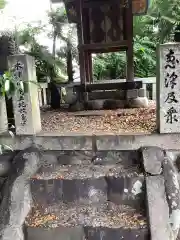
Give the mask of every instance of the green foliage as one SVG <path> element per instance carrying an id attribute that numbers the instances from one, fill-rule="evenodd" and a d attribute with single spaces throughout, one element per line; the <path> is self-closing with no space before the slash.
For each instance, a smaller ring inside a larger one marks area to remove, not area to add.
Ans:
<path id="1" fill-rule="evenodd" d="M 10 98 L 14 95 L 17 88 L 16 79 L 14 78 L 12 73 L 10 72 L 5 72 L 4 74 L 0 76 L 0 96 L 4 96 L 7 95 L 9 99 Z"/>
<path id="2" fill-rule="evenodd" d="M 10 146 L 2 144 L 0 144 L 0 155 L 2 155 L 2 154 L 7 152 L 8 151 L 13 151 L 13 150 Z M 12 133 L 11 131 L 10 134 Z"/>
<path id="3" fill-rule="evenodd" d="M 109 53 L 107 54 L 103 54 L 99 56 L 97 55 L 94 59 L 93 63 L 94 69 L 94 75 L 95 79 L 99 80 L 102 79 L 111 79 L 122 78 L 125 76 L 126 70 L 125 71 L 126 65 L 126 58 L 124 53 Z"/>
<path id="4" fill-rule="evenodd" d="M 40 89 L 40 85 L 36 82 L 30 80 L 28 81 L 22 80 L 18 78 L 14 75 L 14 71 L 13 69 L 9 71 L 6 71 L 4 74 L 0 75 L 0 96 L 6 96 L 10 99 L 15 94 L 19 95 L 21 91 L 22 92 L 26 93 L 28 91 L 28 87 L 29 83 L 36 84 Z M 17 84 L 17 82 L 18 80 L 20 84 Z"/>
<path id="5" fill-rule="evenodd" d="M 57 58 L 63 60 L 65 69 L 64 73 L 68 76 L 68 81 L 72 81 L 73 79 L 73 61 L 78 61 L 78 53 L 76 45 L 77 40 L 76 35 L 76 26 L 71 24 L 68 24 L 68 20 L 66 11 L 64 7 L 61 7 L 54 11 L 49 12 L 49 21 L 52 26 L 53 26 L 53 30 L 51 34 L 49 35 L 53 40 L 53 48 L 52 55 Z M 61 48 L 57 50 L 56 47 L 57 41 L 59 41 L 61 45 Z"/>
<path id="6" fill-rule="evenodd" d="M 37 78 L 39 82 L 47 77 L 52 81 L 59 82 L 65 82 L 68 78 L 72 80 L 73 74 L 73 67 L 72 62 L 73 60 L 78 61 L 78 55 L 76 45 L 76 38 L 73 36 L 76 36 L 76 26 L 69 25 L 68 22 L 67 15 L 64 7 L 63 7 L 56 10 L 52 10 L 48 13 L 49 21 L 52 27 L 52 31 L 47 31 L 46 27 L 41 23 L 37 24 L 35 27 L 28 24 L 25 29 L 18 32 L 16 32 L 16 39 L 18 43 L 18 46 L 24 46 L 25 48 L 24 53 L 28 54 L 35 57 Z M 47 37 L 51 37 L 53 47 L 52 52 L 46 47 L 38 43 L 38 36 L 46 31 Z M 61 48 L 57 50 L 57 41 L 61 44 Z M 66 28 L 66 33 L 64 33 L 64 28 Z"/>
<path id="7" fill-rule="evenodd" d="M 21 31 L 17 34 L 18 38 L 18 44 L 21 46 L 25 46 L 27 50 L 24 51 L 24 53 L 28 54 L 34 57 L 35 57 L 36 69 L 36 73 L 38 81 L 40 81 L 45 78 L 48 77 L 58 78 L 58 73 L 60 68 L 63 73 L 64 66 L 64 62 L 60 59 L 55 58 L 49 50 L 48 48 L 38 43 L 37 38 L 38 35 L 44 30 L 42 26 L 33 27 L 29 25 L 22 31 Z"/>
<path id="8" fill-rule="evenodd" d="M 60 82 L 69 80 L 70 82 L 73 78 L 73 66 L 72 62 L 78 62 L 78 58 L 76 26 L 68 24 L 68 20 L 66 11 L 64 7 L 62 7 L 56 10 L 51 10 L 48 14 L 49 20 L 52 30 L 47 32 L 47 36 L 51 38 L 53 47 L 52 52 L 50 52 L 48 48 L 38 43 L 37 36 L 46 30 L 46 26 L 40 23 L 33 27 L 29 23 L 24 30 L 14 34 L 19 46 L 25 46 L 26 48 L 25 53 L 35 57 L 37 74 L 38 80 L 48 77 L 53 81 Z M 135 77 L 147 77 L 156 75 L 156 48 L 157 44 L 173 40 L 174 30 L 176 29 L 180 29 L 180 7 L 179 0 L 151 0 L 148 14 L 144 16 L 134 16 L 134 69 Z M 93 60 L 93 73 L 96 80 L 103 79 L 107 79 L 126 78 L 126 57 L 124 52 L 96 55 Z M 0 0 L 0 9 L 2 5 L 1 2 L 5 2 Z M 60 43 L 61 47 L 57 48 L 58 43 Z"/>
<path id="9" fill-rule="evenodd" d="M 147 77 L 156 75 L 156 47 L 158 44 L 173 40 L 174 35 L 174 31 L 180 29 L 180 7 L 179 0 L 152 0 L 149 10 L 147 15 L 143 16 L 138 16 L 134 17 L 134 71 L 135 77 Z M 93 70 L 95 79 L 100 80 L 98 79 L 125 78 L 126 76 L 126 64 L 125 53 L 112 53 L 95 57 L 94 62 Z M 175 38 L 178 39 L 178 37 Z"/>
<path id="10" fill-rule="evenodd" d="M 156 48 L 156 44 L 149 39 L 148 37 L 143 37 L 138 36 L 134 37 L 134 63 L 135 77 L 144 77 L 155 76 L 156 68 L 156 56 L 155 52 Z M 109 79 L 126 78 L 126 54 L 123 52 L 119 52 L 115 53 L 110 53 L 101 55 L 97 55 L 94 59 L 93 63 L 94 69 L 94 76 L 96 80 L 105 79 Z"/>
<path id="11" fill-rule="evenodd" d="M 5 6 L 6 5 L 6 1 L 4 0 L 0 0 L 0 9 L 3 9 Z"/>
<path id="12" fill-rule="evenodd" d="M 49 52 L 48 48 L 39 44 L 34 42 L 34 43 L 31 47 L 30 51 L 26 51 L 26 53 L 34 57 L 35 57 L 36 69 L 37 78 L 40 80 L 44 78 L 45 77 L 49 77 L 52 73 L 53 78 L 59 77 L 58 76 L 58 70 L 59 68 L 63 69 L 64 67 L 64 63 L 59 59 L 54 58 L 50 52 Z"/>
<path id="13" fill-rule="evenodd" d="M 173 35 L 175 27 L 180 24 L 180 7 L 179 0 L 152 0 L 151 3 L 151 5 L 148 13 L 152 20 L 153 20 L 154 24 L 158 29 L 157 36 L 158 42 L 162 43 L 166 41 L 172 40 Z"/>
<path id="14" fill-rule="evenodd" d="M 135 77 L 146 77 L 155 76 L 156 74 L 156 44 L 155 42 L 151 42 L 149 38 L 147 37 L 141 38 L 143 37 L 136 36 L 134 39 L 134 69 Z"/>
<path id="15" fill-rule="evenodd" d="M 50 10 L 52 11 L 48 12 L 49 22 L 53 27 L 59 37 L 61 34 L 63 38 L 62 30 L 65 23 L 66 25 L 68 22 L 67 14 L 65 8 L 66 7 L 62 7 L 55 10 Z"/>

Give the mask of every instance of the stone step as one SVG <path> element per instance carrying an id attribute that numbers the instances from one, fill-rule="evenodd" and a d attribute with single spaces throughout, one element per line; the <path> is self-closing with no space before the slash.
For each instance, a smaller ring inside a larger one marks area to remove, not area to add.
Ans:
<path id="1" fill-rule="evenodd" d="M 93 163 L 97 165 L 116 164 L 120 163 L 126 166 L 127 165 L 136 164 L 134 163 L 139 164 L 141 155 L 138 151 L 130 150 L 132 151 L 96 151 L 98 152 L 79 150 L 68 150 L 64 151 L 45 151 L 43 154 L 44 162 L 46 166 L 55 164 L 64 165 L 78 165 L 89 164 Z"/>
<path id="2" fill-rule="evenodd" d="M 114 228 L 92 227 L 74 227 L 70 228 L 66 227 L 60 227 L 51 229 L 45 228 L 32 227 L 28 227 L 26 230 L 26 235 L 25 240 L 41 240 L 39 239 L 48 240 L 150 240 L 150 237 L 147 228 Z"/>
<path id="3" fill-rule="evenodd" d="M 70 240 L 68 239 L 77 240 L 83 240 L 88 239 L 97 240 L 108 239 L 106 240 L 114 239 L 112 240 L 126 239 L 130 240 L 141 239 L 149 239 L 149 233 L 147 224 L 146 219 L 143 214 L 138 212 L 134 209 L 123 205 L 120 206 L 110 203 L 100 205 L 96 206 L 88 205 L 74 205 L 64 204 L 60 206 L 55 205 L 50 208 L 44 209 L 36 206 L 26 220 L 26 240 L 40 240 L 38 239 L 49 240 L 53 239 L 58 240 Z"/>
<path id="4" fill-rule="evenodd" d="M 135 206 L 140 207 L 144 200 L 144 194 L 143 190 L 144 182 L 144 176 L 141 172 L 137 165 L 126 167 L 120 164 L 116 164 L 114 165 L 106 165 L 102 166 L 98 165 L 85 165 L 81 166 L 77 165 L 65 165 L 53 167 L 48 167 L 42 171 L 32 178 L 31 182 L 31 186 L 33 198 L 34 202 L 46 206 L 59 203 L 59 201 L 66 203 L 74 202 L 83 203 L 89 203 L 104 202 L 108 200 L 116 203 L 117 204 L 129 204 Z"/>

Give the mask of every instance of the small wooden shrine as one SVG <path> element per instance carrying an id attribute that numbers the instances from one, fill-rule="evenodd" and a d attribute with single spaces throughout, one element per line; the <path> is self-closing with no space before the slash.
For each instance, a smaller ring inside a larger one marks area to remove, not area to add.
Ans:
<path id="1" fill-rule="evenodd" d="M 81 83 L 92 83 L 93 79 L 92 68 L 92 53 L 104 53 L 118 51 L 126 51 L 127 59 L 127 81 L 133 81 L 134 77 L 133 64 L 133 15 L 139 15 L 146 14 L 148 6 L 148 0 L 64 0 L 68 16 L 69 22 L 77 24 L 78 31 L 79 51 L 80 69 Z"/>

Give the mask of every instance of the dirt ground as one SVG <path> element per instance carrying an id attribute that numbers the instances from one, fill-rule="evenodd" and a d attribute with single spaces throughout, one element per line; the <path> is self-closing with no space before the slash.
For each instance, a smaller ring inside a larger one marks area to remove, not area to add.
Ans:
<path id="1" fill-rule="evenodd" d="M 149 133 L 156 131 L 156 106 L 154 101 L 150 101 L 148 108 L 144 109 L 123 109 L 113 110 L 91 111 L 86 111 L 73 113 L 69 112 L 56 111 L 48 109 L 41 109 L 42 128 L 43 132 L 56 132 L 65 134 L 74 132 L 75 133 L 132 133 L 142 133 L 140 132 Z"/>

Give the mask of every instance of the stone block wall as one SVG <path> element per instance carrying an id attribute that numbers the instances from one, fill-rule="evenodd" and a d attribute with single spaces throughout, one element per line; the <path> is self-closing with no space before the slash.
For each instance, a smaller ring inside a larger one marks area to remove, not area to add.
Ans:
<path id="1" fill-rule="evenodd" d="M 176 239 L 179 222 L 178 223 L 179 205 L 178 172 L 179 156 L 180 152 L 178 149 L 180 136 L 177 134 L 173 135 L 139 135 L 109 136 L 44 136 L 40 135 L 35 137 L 29 136 L 11 138 L 7 136 L 1 136 L 0 142 L 11 146 L 15 151 L 6 153 L 0 156 L 1 169 L 0 173 L 2 181 L 2 188 L 11 189 L 9 193 L 2 191 L 1 204 L 6 193 L 9 196 L 14 196 L 13 188 L 18 182 L 18 178 L 23 179 L 22 174 L 27 177 L 25 185 L 22 184 L 21 189 L 29 185 L 28 199 L 32 199 L 29 209 L 33 209 L 33 211 L 28 210 L 26 215 L 25 228 L 28 236 L 27 240 L 44 238 L 48 240 L 53 237 L 56 239 L 59 233 L 62 239 L 71 239 L 73 235 L 78 240 L 85 238 L 90 239 L 100 239 L 103 233 L 105 239 L 113 238 L 114 239 L 135 239 L 136 234 L 141 239 L 149 239 L 149 232 L 151 235 L 151 239 Z M 128 230 L 124 228 L 126 219 L 132 219 L 131 213 L 132 209 L 136 209 L 133 216 L 139 215 L 143 225 L 139 228 L 140 225 L 129 225 Z M 51 213 L 54 217 L 52 228 L 52 222 L 47 221 L 48 231 L 41 221 Z M 38 152 L 38 165 L 36 159 L 33 165 L 25 165 L 25 160 L 31 162 L 35 157 Z M 109 220 L 108 227 L 105 218 L 109 219 L 109 212 L 117 222 Z M 7 225 L 0 231 L 6 234 L 9 225 L 7 219 Z M 42 215 L 34 222 L 34 216 L 40 211 Z M 20 201 L 19 196 L 15 195 L 16 201 Z M 21 196 L 24 202 L 27 196 Z M 119 214 L 125 216 L 123 221 Z M 35 169 L 29 172 L 29 167 Z M 139 213 L 144 209 L 146 213 Z M 4 208 L 9 208 L 8 203 Z M 29 151 L 34 155 L 33 159 Z M 16 171 L 12 175 L 12 169 Z M 13 175 L 13 179 L 8 177 Z M 98 225 L 100 220 L 102 225 Z M 45 215 L 44 208 L 47 211 Z M 37 222 L 41 223 L 39 227 Z M 60 228 L 58 224 L 62 224 Z"/>

